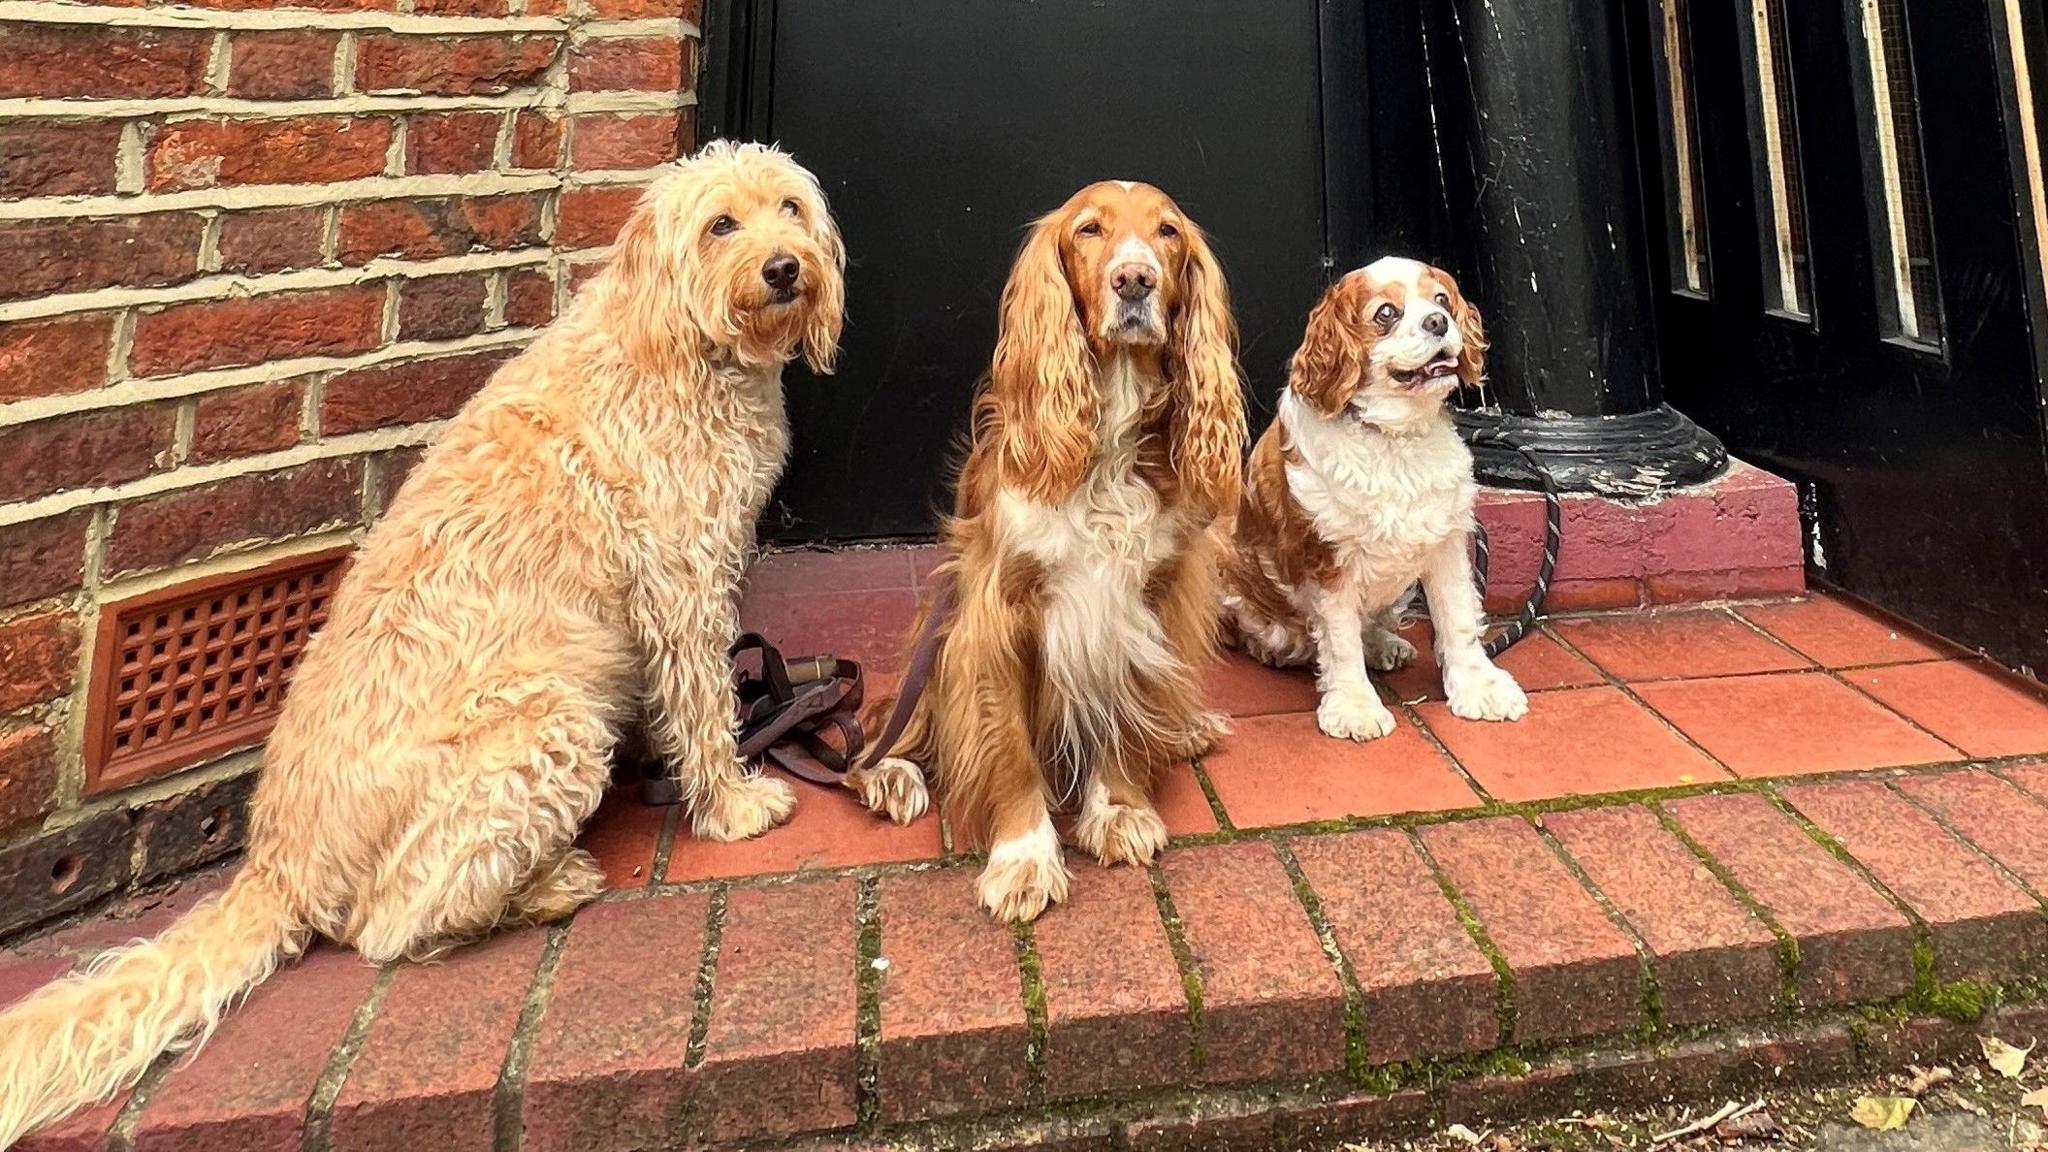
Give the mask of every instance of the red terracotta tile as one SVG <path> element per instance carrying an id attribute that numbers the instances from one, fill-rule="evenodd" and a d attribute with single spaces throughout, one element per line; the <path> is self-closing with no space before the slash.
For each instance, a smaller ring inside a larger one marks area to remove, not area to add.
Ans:
<path id="1" fill-rule="evenodd" d="M 1939 658 L 1945 654 L 1942 648 L 1907 626 L 1887 619 L 1871 609 L 1841 597 L 1818 594 L 1802 601 L 1749 605 L 1737 609 L 1741 615 L 1810 658 L 1832 668 L 1920 661 Z"/>
<path id="2" fill-rule="evenodd" d="M 1165 823 L 1170 836 L 1178 837 L 1216 831 L 1218 827 L 1214 813 L 1190 765 L 1183 762 L 1174 764 L 1155 780 L 1152 797 L 1155 806 Z"/>
<path id="3" fill-rule="evenodd" d="M 1978 661 L 1944 661 L 1897 667 L 1865 669 L 1846 673 L 1846 678 L 1913 721 L 1973 756 L 1988 757 L 2048 752 L 2048 698 Z"/>
<path id="4" fill-rule="evenodd" d="M 1676 572 L 1649 576 L 1644 580 L 1645 602 L 1651 605 L 1695 604 L 1713 601 L 1776 598 L 1801 594 L 1807 589 L 1803 563 L 1785 566 L 1700 572 Z"/>
<path id="5" fill-rule="evenodd" d="M 1525 691 L 1532 692 L 1558 688 L 1595 685 L 1604 681 L 1597 669 L 1540 631 L 1531 631 L 1499 657 L 1496 663 L 1511 674 Z M 1433 632 L 1428 620 L 1411 622 L 1400 634 L 1417 648 L 1417 655 L 1407 666 L 1390 673 L 1378 673 L 1375 678 L 1396 698 L 1411 703 L 1444 699 L 1442 680 L 1433 645 Z M 1498 627 L 1488 632 L 1489 637 L 1499 633 Z"/>
<path id="6" fill-rule="evenodd" d="M 1933 937 L 1937 978 L 1945 981 L 1964 979 L 1999 981 L 2030 969 L 2048 941 L 2048 927 L 2031 897 L 1922 811 L 1875 780 L 1850 780 L 1783 788 L 1784 798 L 1859 861 L 1928 927 Z"/>
<path id="7" fill-rule="evenodd" d="M 1044 1053 L 1048 1096 L 1058 1098 L 1186 1084 L 1189 1071 L 1190 1046 L 1184 985 L 1161 919 L 1148 873 L 1131 867 L 1104 868 L 1085 856 L 1070 853 L 1067 862 L 1073 874 L 1068 900 L 1049 909 L 1031 928 L 1043 983 L 1048 1032 Z"/>
<path id="8" fill-rule="evenodd" d="M 1896 782 L 1900 791 L 1941 817 L 1947 824 L 2039 892 L 2048 892 L 2048 841 L 2038 831 L 2048 825 L 2048 808 L 2006 781 L 1985 771 L 1975 770 L 1903 777 Z"/>
<path id="9" fill-rule="evenodd" d="M 922 588 L 928 581 L 945 556 L 944 549 L 938 544 L 910 545 L 906 549 L 910 558 L 917 585 Z"/>
<path id="10" fill-rule="evenodd" d="M 1846 771 L 1956 760 L 1956 751 L 1922 733 L 1824 673 L 1812 672 L 1638 685 L 1637 691 L 1649 704 L 1738 775 L 1750 777 Z"/>
<path id="11" fill-rule="evenodd" d="M 1318 702 L 1314 673 L 1308 669 L 1272 669 L 1234 650 L 1224 652 L 1209 668 L 1204 678 L 1206 704 L 1235 718 L 1295 712 L 1313 712 Z"/>
<path id="12" fill-rule="evenodd" d="M 674 808 L 644 805 L 632 784 L 615 786 L 607 795 L 580 837 L 580 846 L 591 852 L 605 872 L 607 888 L 644 887 L 652 878 L 652 865 L 662 831 Z"/>
<path id="13" fill-rule="evenodd" d="M 33 956 L 12 952 L 0 953 L 0 1010 L 22 999 L 51 981 L 66 974 L 73 966 L 71 958 L 63 956 Z"/>
<path id="14" fill-rule="evenodd" d="M 789 657 L 825 654 L 861 662 L 865 669 L 894 672 L 901 670 L 916 608 L 916 593 L 906 587 L 901 589 L 794 594 L 770 592 L 750 593 L 743 603 L 741 618 L 743 629 L 761 633 Z"/>
<path id="15" fill-rule="evenodd" d="M 1160 867 L 1202 982 L 1202 1031 L 1207 1060 L 1201 1074 L 1213 1082 L 1309 1076 L 1341 1070 L 1345 1051 L 1345 1010 L 1343 988 L 1272 845 L 1254 842 L 1185 848 L 1167 854 Z"/>
<path id="16" fill-rule="evenodd" d="M 1223 746 L 1204 759 L 1203 768 L 1235 827 L 1267 827 L 1322 820 L 1470 807 L 1479 801 L 1453 768 L 1412 723 L 1403 718 L 1391 735 L 1363 744 L 1323 736 L 1312 713 L 1243 718 Z"/>
<path id="17" fill-rule="evenodd" d="M 908 589 L 917 585 L 918 573 L 911 550 L 902 546 L 836 550 L 795 550 L 764 555 L 747 571 L 746 584 L 749 595 L 806 595 L 830 593 Z"/>
<path id="18" fill-rule="evenodd" d="M 869 812 L 850 791 L 791 781 L 797 793 L 796 811 L 787 823 L 744 842 L 718 843 L 691 836 L 686 821 L 678 827 L 664 879 L 670 884 L 717 877 L 733 877 L 938 858 L 942 853 L 938 817 L 929 813 L 905 827 Z"/>
<path id="19" fill-rule="evenodd" d="M 2048 801 L 2048 762 L 2036 762 L 2009 767 L 2003 770 L 2005 776 L 2018 786 L 2044 801 Z"/>
<path id="20" fill-rule="evenodd" d="M 1428 703 L 1417 709 L 1425 721 L 1484 790 L 1497 799 L 1509 802 L 1677 785 L 1727 779 L 1724 772 L 1685 743 L 1617 688 L 1602 686 L 1541 693 L 1531 699 L 1529 714 L 1515 722 L 1468 721 L 1452 716 L 1446 704 Z"/>
<path id="21" fill-rule="evenodd" d="M 1461 1055 L 1492 1050 L 1500 1040 L 1497 974 L 1470 936 L 1407 832 L 1385 828 L 1295 839 L 1290 843 L 1339 947 L 1356 978 L 1365 1006 L 1367 1059 L 1376 1064 L 1429 1057 Z"/>
<path id="22" fill-rule="evenodd" d="M 1741 674 L 1809 667 L 1810 663 L 1725 612 L 1716 610 L 1688 610 L 1643 613 L 1559 621 L 1554 626 L 1559 636 L 1597 664 L 1623 681 L 1640 681 Z"/>
<path id="23" fill-rule="evenodd" d="M 1544 606 L 1546 612 L 1585 612 L 1614 610 L 1636 607 L 1644 601 L 1645 589 L 1634 576 L 1586 579 L 1559 579 L 1551 584 Z M 1532 589 L 1533 585 L 1504 594 L 1490 590 L 1485 599 L 1487 613 L 1499 616 L 1510 616 L 1520 612 Z"/>

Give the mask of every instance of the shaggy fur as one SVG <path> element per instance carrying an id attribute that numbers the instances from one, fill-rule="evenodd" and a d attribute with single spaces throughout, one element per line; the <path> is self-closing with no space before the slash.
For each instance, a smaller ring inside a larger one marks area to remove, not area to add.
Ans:
<path id="1" fill-rule="evenodd" d="M 1224 606 L 1227 623 L 1246 652 L 1276 667 L 1315 661 L 1321 695 L 1317 724 L 1329 736 L 1365 741 L 1391 733 L 1396 721 L 1368 682 L 1367 667 L 1392 671 L 1416 653 L 1396 632 L 1418 579 L 1428 600 L 1449 706 L 1458 717 L 1509 721 L 1525 714 L 1527 699 L 1511 677 L 1488 659 L 1481 648 L 1482 609 L 1469 558 L 1476 492 L 1470 453 L 1456 433 L 1444 401 L 1462 383 L 1475 386 L 1483 376 L 1486 342 L 1479 315 L 1447 273 L 1416 261 L 1389 257 L 1345 276 L 1313 310 L 1275 421 L 1255 445 L 1226 563 Z"/>
<path id="2" fill-rule="evenodd" d="M 431 954 L 506 924 L 562 918 L 601 890 L 597 863 L 571 844 L 607 785 L 609 755 L 622 722 L 644 705 L 655 751 L 679 770 L 696 833 L 719 840 L 753 836 L 789 816 L 794 797 L 786 784 L 748 773 L 736 755 L 727 647 L 736 632 L 734 593 L 756 517 L 783 465 L 787 434 L 779 374 L 799 346 L 818 370 L 829 370 L 840 328 L 842 250 L 817 181 L 782 154 L 761 146 L 714 144 L 656 181 L 620 232 L 611 262 L 558 323 L 494 375 L 422 461 L 345 576 L 326 627 L 309 647 L 268 751 L 251 810 L 247 860 L 227 890 L 154 940 L 114 952 L 0 1015 L 0 1144 L 130 1084 L 163 1049 L 205 1038 L 229 1003 L 320 934 L 353 946 L 372 962 Z"/>
<path id="3" fill-rule="evenodd" d="M 974 403 L 971 445 L 944 535 L 956 606 L 940 627 L 935 669 L 900 745 L 900 754 L 847 781 L 872 808 L 906 821 L 926 806 L 923 766 L 931 766 L 956 832 L 990 849 L 978 896 L 994 916 L 1011 921 L 1031 920 L 1069 888 L 1051 810 L 1078 800 L 1074 839 L 1103 863 L 1147 864 L 1165 844 L 1166 830 L 1148 795 L 1155 770 L 1209 746 L 1222 724 L 1201 710 L 1197 671 L 1214 650 L 1216 548 L 1205 529 L 1238 492 L 1245 431 L 1234 331 L 1223 274 L 1199 230 L 1166 195 L 1149 186 L 1107 181 L 1084 189 L 1033 227 L 1004 289 L 993 366 Z"/>

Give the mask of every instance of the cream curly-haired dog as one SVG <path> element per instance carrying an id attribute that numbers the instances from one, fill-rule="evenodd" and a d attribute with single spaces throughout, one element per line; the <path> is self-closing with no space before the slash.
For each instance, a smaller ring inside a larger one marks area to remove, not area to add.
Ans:
<path id="1" fill-rule="evenodd" d="M 328 625 L 308 650 L 271 743 L 253 802 L 247 860 L 227 890 L 155 939 L 115 952 L 0 1015 L 0 1144 L 131 1083 L 163 1049 L 205 1035 L 229 1003 L 319 934 L 353 946 L 372 961 L 430 954 L 505 924 L 562 918 L 601 890 L 600 868 L 572 843 L 607 786 L 609 754 L 623 722 L 644 702 L 654 749 L 679 771 L 696 833 L 719 840 L 753 836 L 788 817 L 795 801 L 787 784 L 748 772 L 736 755 L 727 647 L 736 633 L 734 594 L 756 518 L 783 465 L 788 434 L 779 375 L 799 347 L 814 368 L 829 370 L 841 325 L 843 250 L 816 180 L 767 146 L 712 144 L 656 181 L 622 229 L 611 262 L 551 329 L 495 374 L 416 469 L 342 581 Z"/>

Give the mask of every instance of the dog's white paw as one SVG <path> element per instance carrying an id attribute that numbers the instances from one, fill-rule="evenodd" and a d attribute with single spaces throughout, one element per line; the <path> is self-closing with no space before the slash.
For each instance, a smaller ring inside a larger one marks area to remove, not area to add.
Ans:
<path id="1" fill-rule="evenodd" d="M 1526 715 L 1528 708 L 1527 696 L 1510 674 L 1495 666 L 1488 664 L 1455 673 L 1446 672 L 1445 686 L 1449 707 L 1454 715 L 1466 719 L 1492 721 L 1514 721 Z"/>
<path id="2" fill-rule="evenodd" d="M 1317 726 L 1326 736 L 1357 741 L 1368 741 L 1389 735 L 1396 726 L 1395 718 L 1370 687 L 1339 687 L 1323 694 L 1317 710 Z"/>
<path id="3" fill-rule="evenodd" d="M 986 866 L 977 881 L 977 894 L 982 904 L 997 919 L 1011 924 L 1034 920 L 1049 904 L 1066 900 L 1070 878 L 1062 860 L 1059 839 L 1049 819 L 1041 818 L 1040 825 L 1021 837 L 998 842 L 991 848 Z"/>
<path id="4" fill-rule="evenodd" d="M 916 763 L 896 757 L 885 757 L 871 768 L 857 769 L 848 773 L 844 781 L 870 811 L 884 816 L 898 824 L 908 824 L 924 814 L 929 808 L 929 793 L 923 773 Z"/>
<path id="5" fill-rule="evenodd" d="M 701 797 L 694 806 L 692 828 L 698 838 L 727 842 L 751 838 L 787 820 L 793 812 L 796 801 L 794 791 L 787 782 L 764 775 L 744 776 Z"/>
<path id="6" fill-rule="evenodd" d="M 1368 667 L 1377 671 L 1390 672 L 1405 666 L 1417 656 L 1417 650 L 1413 644 L 1391 631 L 1379 628 L 1369 628 L 1363 638 L 1364 659 Z"/>
<path id="7" fill-rule="evenodd" d="M 1105 799 L 1100 802 L 1085 803 L 1074 828 L 1075 842 L 1105 865 L 1127 864 L 1146 867 L 1165 847 L 1169 835 L 1162 819 L 1153 808 L 1111 803 Z"/>

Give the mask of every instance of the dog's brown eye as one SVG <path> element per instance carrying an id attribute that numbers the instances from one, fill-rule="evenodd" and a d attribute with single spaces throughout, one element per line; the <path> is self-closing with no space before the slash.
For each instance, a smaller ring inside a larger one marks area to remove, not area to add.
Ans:
<path id="1" fill-rule="evenodd" d="M 1375 321 L 1384 326 L 1390 326 L 1400 318 L 1402 312 L 1390 303 L 1384 303 L 1375 311 Z"/>
<path id="2" fill-rule="evenodd" d="M 1077 235 L 1094 237 L 1102 234 L 1101 224 L 1091 221 L 1080 226 L 1077 230 Z"/>
<path id="3" fill-rule="evenodd" d="M 787 199 L 781 203 L 781 210 L 793 216 L 801 216 L 801 206 L 795 199 Z"/>
<path id="4" fill-rule="evenodd" d="M 733 218 L 727 215 L 721 215 L 712 221 L 709 230 L 713 236 L 725 236 L 738 229 L 738 222 Z"/>
<path id="5" fill-rule="evenodd" d="M 1451 303 L 1446 293 L 1440 292 L 1434 297 L 1435 301 L 1438 305 L 1447 309 Z"/>
<path id="6" fill-rule="evenodd" d="M 1180 234 L 1179 229 L 1174 225 L 1170 223 L 1162 223 L 1159 229 L 1159 235 L 1164 238 L 1177 238 Z"/>

